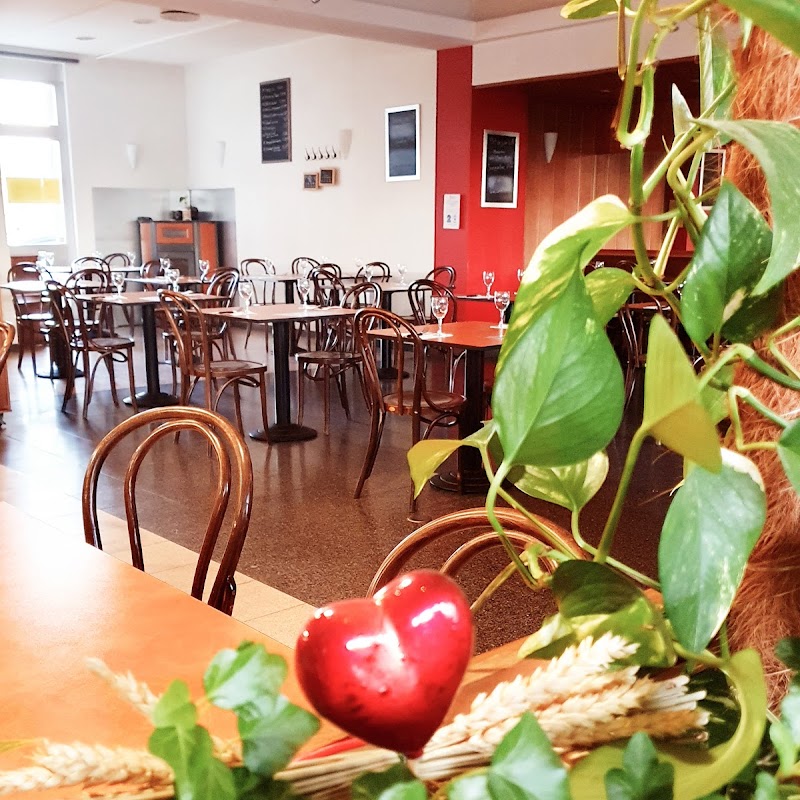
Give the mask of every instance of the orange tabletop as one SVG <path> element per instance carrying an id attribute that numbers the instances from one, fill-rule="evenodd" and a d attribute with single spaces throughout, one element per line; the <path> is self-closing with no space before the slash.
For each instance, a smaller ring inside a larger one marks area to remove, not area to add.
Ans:
<path id="1" fill-rule="evenodd" d="M 84 742 L 145 748 L 152 725 L 85 666 L 86 657 L 100 657 L 116 672 L 130 671 L 159 695 L 173 678 L 186 679 L 195 698 L 202 695 L 202 674 L 216 651 L 249 640 L 263 643 L 269 652 L 285 657 L 292 668 L 292 650 L 184 593 L 80 541 L 31 527 L 31 519 L 4 502 L 0 511 L 0 696 L 0 740 L 45 737 L 57 742 Z M 232 713 L 213 710 L 203 722 L 221 736 L 235 736 L 236 730 Z M 308 707 L 296 682 L 290 677 L 283 690 L 294 702 Z M 24 753 L 15 751 L 0 756 L 0 766 L 7 769 L 24 761 Z M 342 735 L 334 726 L 327 726 L 313 739 L 316 746 Z"/>
<path id="2" fill-rule="evenodd" d="M 483 321 L 464 321 L 443 324 L 442 330 L 445 335 L 440 339 L 437 335 L 438 325 L 415 326 L 415 329 L 425 341 L 435 343 L 439 346 L 462 350 L 480 350 L 489 351 L 501 348 L 503 341 L 503 332 L 497 328 L 497 324 Z M 369 331 L 370 335 L 380 338 L 387 338 L 394 335 L 390 328 Z"/>
<path id="3" fill-rule="evenodd" d="M 336 306 L 322 307 L 310 304 L 306 305 L 305 304 L 272 304 L 252 305 L 248 314 L 240 307 L 203 309 L 204 313 L 208 315 L 226 317 L 257 323 L 266 323 L 298 321 L 350 316 L 355 315 L 355 310 Z"/>

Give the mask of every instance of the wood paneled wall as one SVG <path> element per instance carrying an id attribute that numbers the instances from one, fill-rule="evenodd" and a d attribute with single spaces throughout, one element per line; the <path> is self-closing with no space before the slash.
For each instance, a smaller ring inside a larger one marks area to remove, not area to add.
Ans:
<path id="1" fill-rule="evenodd" d="M 525 264 L 541 240 L 551 231 L 595 198 L 608 193 L 617 195 L 624 201 L 628 198 L 629 156 L 627 151 L 620 150 L 611 133 L 611 121 L 615 109 L 610 105 L 560 104 L 538 100 L 530 103 L 525 214 Z M 664 228 L 663 223 L 649 223 L 644 226 L 648 248 L 658 249 Z M 546 163 L 544 148 L 544 131 L 558 131 L 558 139 L 551 163 Z M 656 191 L 645 209 L 646 213 L 659 213 L 664 210 L 664 192 Z M 626 231 L 613 238 L 607 248 L 632 249 L 630 233 Z M 656 151 L 645 155 L 645 174 L 658 163 L 660 153 Z M 654 135 L 651 139 L 659 141 L 661 137 Z"/>

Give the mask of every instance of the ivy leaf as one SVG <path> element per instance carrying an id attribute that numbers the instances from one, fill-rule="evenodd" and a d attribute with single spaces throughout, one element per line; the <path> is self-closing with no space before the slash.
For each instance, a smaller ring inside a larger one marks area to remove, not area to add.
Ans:
<path id="1" fill-rule="evenodd" d="M 634 285 L 632 274 L 622 269 L 611 267 L 605 267 L 601 269 L 595 269 L 585 277 L 586 287 L 592 302 L 598 322 L 604 327 L 613 318 L 630 295 Z"/>
<path id="2" fill-rule="evenodd" d="M 618 4 L 617 0 L 570 0 L 561 8 L 561 16 L 566 19 L 589 19 L 607 15 L 613 13 L 617 13 Z"/>
<path id="3" fill-rule="evenodd" d="M 771 203 L 771 212 L 773 223 L 773 246 L 767 267 L 754 289 L 754 294 L 762 294 L 770 290 L 796 269 L 800 260 L 800 227 L 797 223 L 796 215 L 800 199 L 800 131 L 788 123 L 754 120 L 715 122 L 704 121 L 703 124 L 729 136 L 750 151 L 757 159 L 766 177 Z M 793 7 L 795 17 L 800 13 L 800 5 L 791 0 L 783 0 Z M 756 4 L 760 5 L 767 0 L 756 0 Z M 796 35 L 800 37 L 800 24 Z"/>
<path id="4" fill-rule="evenodd" d="M 687 132 L 692 128 L 693 124 L 692 120 L 693 116 L 687 101 L 677 86 L 672 83 L 672 103 L 674 134 L 676 139 L 683 134 Z"/>
<path id="5" fill-rule="evenodd" d="M 733 60 L 723 25 L 713 18 L 712 14 L 706 11 L 698 15 L 701 108 L 704 113 L 735 76 Z M 729 118 L 733 97 L 732 93 L 725 101 L 719 104 L 713 113 L 713 118 L 723 120 Z M 719 144 L 725 144 L 728 137 L 722 136 Z"/>
<path id="6" fill-rule="evenodd" d="M 704 798 L 735 780 L 744 766 L 749 763 L 757 752 L 763 737 L 767 707 L 766 692 L 760 658 L 753 649 L 736 652 L 724 668 L 741 709 L 741 720 L 735 734 L 726 742 L 707 751 L 661 742 L 658 749 L 661 758 L 675 765 L 674 800 L 693 800 Z M 620 745 L 599 747 L 571 770 L 569 778 L 573 797 L 605 800 L 606 794 L 603 779 L 608 770 L 621 767 L 623 762 L 623 752 Z"/>
<path id="7" fill-rule="evenodd" d="M 185 681 L 175 680 L 170 683 L 167 689 L 157 703 L 153 711 L 152 718 L 153 724 L 158 728 L 174 727 L 184 729 L 194 728 L 197 721 L 197 710 L 195 705 L 191 700 L 189 689 Z"/>
<path id="8" fill-rule="evenodd" d="M 753 463 L 738 453 L 723 450 L 723 467 L 716 475 L 700 467 L 691 470 L 676 493 L 665 518 L 659 545 L 658 560 L 665 611 L 679 642 L 690 651 L 699 652 L 706 647 L 726 617 L 743 576 L 748 558 L 761 532 L 766 516 L 766 499 L 760 477 Z"/>
<path id="9" fill-rule="evenodd" d="M 749 296 L 764 272 L 772 246 L 772 234 L 763 217 L 748 199 L 729 181 L 723 180 L 720 191 L 700 238 L 681 295 L 684 328 L 695 342 L 702 343 L 727 326 L 726 337 L 733 341 L 750 341 L 775 321 L 778 311 L 778 297 L 774 294 L 761 296 L 747 303 Z M 758 314 L 754 337 L 743 339 L 738 334 L 748 335 L 754 326 L 745 323 L 764 305 L 765 298 L 769 300 L 763 313 Z"/>
<path id="10" fill-rule="evenodd" d="M 290 703 L 286 697 L 263 695 L 255 700 L 237 708 L 238 728 L 243 747 L 243 762 L 250 771 L 258 775 L 271 776 L 286 766 L 297 751 L 319 728 L 319 720 L 312 714 Z"/>
<path id="11" fill-rule="evenodd" d="M 286 677 L 287 669 L 285 661 L 279 656 L 268 654 L 261 643 L 243 642 L 236 650 L 224 649 L 217 653 L 204 674 L 204 688 L 209 700 L 220 708 L 235 709 L 265 694 L 276 695 Z"/>
<path id="12" fill-rule="evenodd" d="M 785 775 L 790 774 L 791 770 L 797 759 L 797 747 L 789 727 L 779 720 L 775 720 L 770 726 L 769 731 L 769 737 L 777 755 L 779 760 L 779 768 L 781 773 Z"/>
<path id="13" fill-rule="evenodd" d="M 151 734 L 148 744 L 150 752 L 166 761 L 173 770 L 175 778 L 176 796 L 182 800 L 235 800 L 236 795 L 233 776 L 229 768 L 213 757 L 213 744 L 209 733 L 205 728 L 196 725 L 192 728 L 162 727 L 157 729 Z"/>
<path id="14" fill-rule="evenodd" d="M 566 467 L 543 468 L 526 465 L 522 475 L 513 479 L 514 485 L 521 491 L 530 496 L 559 505 L 572 511 L 577 511 L 584 507 L 600 489 L 606 479 L 609 464 L 606 452 L 600 451 L 588 459 Z"/>
<path id="15" fill-rule="evenodd" d="M 406 454 L 415 491 L 415 497 L 419 495 L 427 483 L 444 461 L 461 446 L 472 446 L 478 448 L 483 454 L 489 446 L 490 440 L 495 436 L 495 427 L 494 420 L 489 420 L 477 431 L 463 439 L 428 439 L 417 442 Z"/>
<path id="16" fill-rule="evenodd" d="M 653 318 L 650 328 L 645 380 L 644 415 L 642 426 L 655 438 L 674 451 L 712 471 L 720 468 L 720 448 L 716 428 L 700 399 L 696 375 L 682 345 L 663 317 L 658 315 Z"/>
<path id="17" fill-rule="evenodd" d="M 623 768 L 610 770 L 605 777 L 606 794 L 609 800 L 673 800 L 674 765 L 666 762 L 659 762 L 656 749 L 646 733 L 638 732 L 630 738 L 623 755 Z"/>
<path id="18" fill-rule="evenodd" d="M 246 767 L 234 767 L 232 771 L 237 800 L 293 800 L 297 796 L 292 792 L 290 783 L 283 781 L 277 781 L 266 777 L 253 774 Z"/>
<path id="19" fill-rule="evenodd" d="M 795 420 L 789 424 L 780 437 L 778 444 L 778 454 L 785 473 L 796 493 L 800 494 L 800 420 Z"/>
<path id="20" fill-rule="evenodd" d="M 553 575 L 551 587 L 560 613 L 552 617 L 521 646 L 520 655 L 548 658 L 560 654 L 568 646 L 590 636 L 597 638 L 608 631 L 640 646 L 624 663 L 652 666 L 669 666 L 675 662 L 670 633 L 660 613 L 644 593 L 629 580 L 606 565 L 587 561 L 570 560 L 559 565 Z"/>
<path id="21" fill-rule="evenodd" d="M 769 773 L 761 771 L 756 775 L 756 789 L 752 800 L 780 800 L 781 795 L 777 781 L 775 777 Z"/>
<path id="22" fill-rule="evenodd" d="M 721 0 L 722 4 L 744 15 L 757 25 L 769 33 L 795 52 L 795 54 L 800 55 L 800 5 L 794 0 Z"/>
<path id="23" fill-rule="evenodd" d="M 467 774 L 447 784 L 447 796 L 448 800 L 485 800 L 490 796 L 488 786 L 488 772 L 478 772 L 480 773 Z"/>
<path id="24" fill-rule="evenodd" d="M 709 714 L 709 720 L 705 727 L 708 738 L 706 744 L 710 749 L 728 741 L 734 734 L 739 724 L 741 716 L 739 705 L 723 672 L 713 668 L 705 668 L 690 675 L 687 691 L 691 694 L 700 691 L 705 692 L 705 697 L 698 701 L 698 706 Z"/>
<path id="25" fill-rule="evenodd" d="M 567 772 L 560 758 L 556 755 L 548 738 L 542 730 L 533 714 L 526 712 L 503 739 L 495 751 L 488 774 L 488 786 L 492 800 L 570 800 Z"/>
<path id="26" fill-rule="evenodd" d="M 787 693 L 781 703 L 781 720 L 791 733 L 792 739 L 796 746 L 800 748 L 800 687 L 796 683 L 791 684 Z"/>
<path id="27" fill-rule="evenodd" d="M 352 783 L 351 790 L 351 800 L 426 800 L 428 795 L 424 785 L 412 775 L 404 764 L 398 764 L 383 772 L 363 774 Z"/>
<path id="28" fill-rule="evenodd" d="M 596 200 L 543 239 L 525 272 L 515 302 L 515 310 L 499 355 L 493 398 L 493 413 L 506 465 L 525 463 L 541 466 L 559 466 L 583 460 L 606 446 L 619 426 L 624 402 L 623 378 L 618 359 L 595 315 L 580 272 L 607 240 L 632 222 L 629 212 L 618 198 L 607 196 Z"/>
<path id="29" fill-rule="evenodd" d="M 786 637 L 778 641 L 775 647 L 775 655 L 785 665 L 795 672 L 800 671 L 800 637 Z"/>

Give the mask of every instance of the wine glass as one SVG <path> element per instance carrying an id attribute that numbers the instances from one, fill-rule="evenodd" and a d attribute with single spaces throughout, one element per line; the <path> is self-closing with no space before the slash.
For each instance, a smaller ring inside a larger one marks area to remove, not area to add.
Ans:
<path id="1" fill-rule="evenodd" d="M 404 264 L 398 264 L 396 268 L 398 274 L 400 278 L 400 285 L 405 286 L 406 284 L 406 278 L 407 266 Z"/>
<path id="2" fill-rule="evenodd" d="M 171 269 L 171 259 L 167 257 L 161 257 L 159 260 L 162 274 L 166 276 L 167 270 Z"/>
<path id="3" fill-rule="evenodd" d="M 165 270 L 165 278 L 170 282 L 172 287 L 172 291 L 177 292 L 179 291 L 179 281 L 180 271 L 176 268 L 171 267 Z"/>
<path id="4" fill-rule="evenodd" d="M 489 270 L 485 270 L 482 274 L 483 283 L 486 287 L 486 298 L 492 298 L 491 289 L 494 282 L 495 278 L 494 272 Z"/>
<path id="5" fill-rule="evenodd" d="M 364 275 L 368 283 L 373 280 L 374 274 L 374 266 L 371 264 L 367 264 L 364 268 Z"/>
<path id="6" fill-rule="evenodd" d="M 245 316 L 251 316 L 250 307 L 254 294 L 254 288 L 252 282 L 244 280 L 239 282 L 238 289 L 241 299 Z"/>
<path id="7" fill-rule="evenodd" d="M 136 265 L 136 261 L 137 259 L 136 254 L 132 251 L 126 251 L 126 255 L 128 259 L 128 265 L 132 267 Z"/>
<path id="8" fill-rule="evenodd" d="M 198 259 L 198 268 L 200 272 L 201 282 L 205 283 L 210 268 L 210 264 L 209 260 L 205 259 Z"/>
<path id="9" fill-rule="evenodd" d="M 303 310 L 307 310 L 308 306 L 307 304 L 308 298 L 310 292 L 311 284 L 310 280 L 306 277 L 301 277 L 297 283 L 297 291 L 301 298 Z"/>
<path id="10" fill-rule="evenodd" d="M 508 326 L 505 323 L 505 313 L 510 303 L 510 293 L 507 291 L 494 291 L 494 304 L 500 315 L 499 324 L 496 326 L 491 326 L 502 330 Z"/>
<path id="11" fill-rule="evenodd" d="M 437 338 L 443 338 L 445 334 L 443 333 L 442 328 L 443 320 L 447 315 L 449 308 L 449 300 L 447 296 L 436 296 L 431 299 L 431 310 L 438 323 L 438 329 L 436 334 Z"/>
<path id="12" fill-rule="evenodd" d="M 115 288 L 118 296 L 121 295 L 125 281 L 125 275 L 120 272 L 111 272 L 111 282 Z"/>

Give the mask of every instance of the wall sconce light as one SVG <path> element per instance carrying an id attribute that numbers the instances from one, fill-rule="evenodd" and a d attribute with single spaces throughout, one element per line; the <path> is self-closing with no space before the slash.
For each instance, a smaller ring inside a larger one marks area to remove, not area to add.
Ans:
<path id="1" fill-rule="evenodd" d="M 217 162 L 220 167 L 224 166 L 225 159 L 226 153 L 226 141 L 222 140 L 218 140 L 216 143 L 216 148 Z"/>
<path id="2" fill-rule="evenodd" d="M 345 159 L 348 157 L 352 141 L 353 132 L 352 129 L 341 129 L 339 132 L 339 151 L 341 158 Z"/>
<path id="3" fill-rule="evenodd" d="M 138 145 L 134 143 L 127 143 L 126 146 L 126 151 L 127 159 L 131 169 L 135 170 L 137 166 L 138 162 Z"/>
<path id="4" fill-rule="evenodd" d="M 545 161 L 549 164 L 552 160 L 558 137 L 558 132 L 554 131 L 548 131 L 544 133 L 544 141 Z"/>

